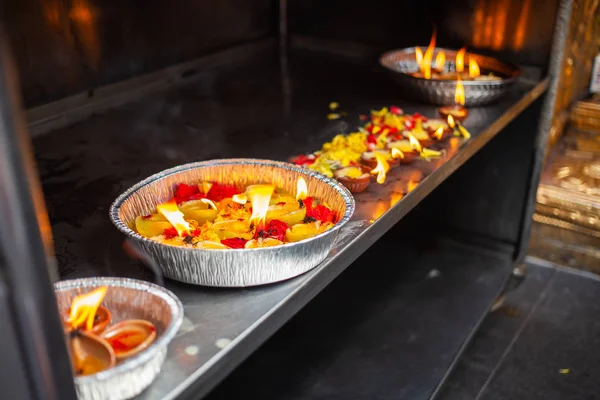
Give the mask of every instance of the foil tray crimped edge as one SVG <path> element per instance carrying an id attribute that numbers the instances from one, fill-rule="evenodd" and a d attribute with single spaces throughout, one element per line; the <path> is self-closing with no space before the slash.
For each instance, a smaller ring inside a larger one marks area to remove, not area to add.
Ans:
<path id="1" fill-rule="evenodd" d="M 109 286 L 103 303 L 112 313 L 112 324 L 127 319 L 145 319 L 153 323 L 157 329 L 157 339 L 145 350 L 110 369 L 93 375 L 74 378 L 78 398 L 82 400 L 123 400 L 136 396 L 149 386 L 159 373 L 167 353 L 167 347 L 176 334 L 183 321 L 184 310 L 181 302 L 171 291 L 154 284 L 129 278 L 95 277 L 61 281 L 54 284 L 59 310 L 69 307 L 73 298 L 101 286 Z"/>
<path id="2" fill-rule="evenodd" d="M 186 164 L 160 172 L 134 185 L 115 200 L 110 210 L 111 221 L 123 233 L 132 240 L 158 264 L 165 276 L 175 280 L 198 285 L 220 287 L 241 287 L 262 285 L 292 278 L 308 271 L 320 264 L 331 251 L 340 230 L 352 217 L 355 207 L 354 198 L 346 188 L 338 182 L 320 173 L 283 162 L 253 159 L 223 159 Z M 310 194 L 325 201 L 343 216 L 334 227 L 312 238 L 296 243 L 289 243 L 276 247 L 251 249 L 212 250 L 194 249 L 165 245 L 139 235 L 128 226 L 136 216 L 152 212 L 159 203 L 173 197 L 175 184 L 182 182 L 195 183 L 206 180 L 245 185 L 260 182 L 268 182 L 295 194 L 297 179 L 300 175 L 305 178 Z"/>
<path id="3" fill-rule="evenodd" d="M 414 77 L 408 73 L 418 69 L 414 56 L 415 47 L 398 50 L 392 50 L 381 55 L 379 61 L 380 65 L 385 68 L 394 80 L 398 84 L 406 90 L 406 94 L 418 100 L 424 101 L 434 105 L 455 105 L 456 80 L 446 80 L 426 79 Z M 500 61 L 493 58 L 472 53 L 468 53 L 468 57 L 473 57 L 482 69 L 495 71 L 508 77 L 497 81 L 462 81 L 465 92 L 465 106 L 470 107 L 487 105 L 503 97 L 521 74 L 520 68 L 512 64 Z M 454 63 L 457 51 L 443 48 L 435 48 L 433 60 L 439 51 L 445 51 L 447 58 L 446 69 Z"/>

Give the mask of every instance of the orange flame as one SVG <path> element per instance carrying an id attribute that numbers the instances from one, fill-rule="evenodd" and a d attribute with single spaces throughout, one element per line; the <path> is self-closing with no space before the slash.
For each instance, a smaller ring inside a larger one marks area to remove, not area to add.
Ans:
<path id="1" fill-rule="evenodd" d="M 308 194 L 308 189 L 305 180 L 301 177 L 299 177 L 297 183 L 297 188 L 296 199 L 299 200 L 305 200 Z"/>
<path id="2" fill-rule="evenodd" d="M 264 224 L 270 201 L 274 188 L 272 185 L 260 184 L 258 185 L 252 185 L 247 188 L 246 192 L 252 204 L 252 214 L 249 221 L 258 231 Z"/>
<path id="3" fill-rule="evenodd" d="M 103 300 L 108 289 L 106 286 L 102 286 L 88 293 L 80 295 L 74 298 L 71 305 L 70 315 L 68 321 L 73 328 L 77 328 L 84 323 L 86 324 L 85 329 L 89 331 L 93 329 L 94 320 L 96 312 Z"/>
<path id="4" fill-rule="evenodd" d="M 390 167 L 384 156 L 378 152 L 375 152 L 375 156 L 377 160 L 376 168 L 372 169 L 370 173 L 374 175 L 377 174 L 377 178 L 376 179 L 377 183 L 382 184 L 386 181 L 386 175 L 390 168 Z"/>
<path id="5" fill-rule="evenodd" d="M 420 153 L 422 152 L 422 147 L 419 141 L 413 135 L 409 133 L 408 135 L 411 146 L 413 149 Z"/>
<path id="6" fill-rule="evenodd" d="M 400 150 L 397 148 L 392 148 L 391 151 L 391 155 L 393 159 L 399 159 L 397 158 L 403 159 L 404 157 L 404 153 Z"/>
<path id="7" fill-rule="evenodd" d="M 439 71 L 443 71 L 445 66 L 445 61 L 446 57 L 444 52 L 443 51 L 439 51 L 437 55 L 435 61 L 435 68 Z"/>
<path id="8" fill-rule="evenodd" d="M 480 76 L 480 69 L 478 64 L 474 58 L 470 57 L 469 60 L 469 77 L 474 78 Z"/>
<path id="9" fill-rule="evenodd" d="M 179 236 L 184 236 L 184 233 L 189 235 L 191 231 L 191 226 L 188 222 L 184 220 L 184 215 L 179 209 L 174 198 L 169 201 L 164 203 L 157 206 L 157 211 L 165 217 L 173 226 L 177 232 Z"/>
<path id="10" fill-rule="evenodd" d="M 455 64 L 456 66 L 456 72 L 460 73 L 464 71 L 464 59 L 466 51 L 466 47 L 462 47 L 458 52 L 457 51 Z"/>
<path id="11" fill-rule="evenodd" d="M 434 28 L 430 42 L 428 47 L 423 57 L 421 68 L 421 72 L 426 80 L 431 78 L 431 66 L 436 43 L 436 29 Z"/>
<path id="12" fill-rule="evenodd" d="M 417 64 L 420 70 L 423 60 L 423 53 L 420 47 L 416 47 L 415 50 L 415 59 Z"/>
<path id="13" fill-rule="evenodd" d="M 207 194 L 209 192 L 213 185 L 211 182 L 203 181 L 201 185 L 198 185 L 201 192 L 202 192 L 205 194 Z"/>
<path id="14" fill-rule="evenodd" d="M 443 136 L 444 130 L 445 129 L 441 126 L 437 128 L 434 134 L 434 135 L 437 140 L 441 140 Z"/>
<path id="15" fill-rule="evenodd" d="M 465 96 L 464 87 L 462 81 L 460 77 L 458 77 L 456 85 L 455 98 L 455 103 L 461 105 L 461 106 L 465 104 Z"/>
<path id="16" fill-rule="evenodd" d="M 453 116 L 449 114 L 447 118 L 448 127 L 453 128 L 455 127 L 455 123 L 454 118 Z"/>

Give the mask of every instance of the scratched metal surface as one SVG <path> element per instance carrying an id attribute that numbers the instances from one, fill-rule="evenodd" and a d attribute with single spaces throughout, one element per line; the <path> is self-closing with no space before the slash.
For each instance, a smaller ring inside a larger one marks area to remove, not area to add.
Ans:
<path id="1" fill-rule="evenodd" d="M 152 279 L 151 273 L 125 256 L 122 247 L 123 238 L 108 220 L 108 208 L 118 194 L 138 181 L 160 170 L 187 162 L 224 157 L 247 157 L 285 159 L 291 155 L 315 149 L 339 132 L 354 129 L 359 122 L 358 115 L 394 103 L 409 112 L 418 111 L 428 116 L 435 116 L 435 108 L 424 105 L 407 104 L 394 84 L 372 67 L 322 55 L 300 52 L 283 61 L 268 54 L 222 70 L 203 73 L 193 82 L 92 117 L 69 127 L 35 138 L 34 145 L 53 230 L 57 257 L 62 279 L 98 275 L 114 275 Z M 147 399 L 172 398 L 195 381 L 203 384 L 199 395 L 207 391 L 240 362 L 442 182 L 481 148 L 545 90 L 545 82 L 535 85 L 520 81 L 505 98 L 492 106 L 472 110 L 465 125 L 472 133 L 471 140 L 463 144 L 456 138 L 443 145 L 445 157 L 431 162 L 419 161 L 411 166 L 394 169 L 383 186 L 373 184 L 367 192 L 356 196 L 357 208 L 354 218 L 326 261 L 310 273 L 280 284 L 241 290 L 217 290 L 170 282 L 166 286 L 179 296 L 185 307 L 185 319 L 181 330 L 172 343 L 161 376 L 141 397 Z M 349 116 L 337 121 L 327 121 L 328 103 L 335 100 Z M 217 345 L 232 341 L 224 350 Z"/>

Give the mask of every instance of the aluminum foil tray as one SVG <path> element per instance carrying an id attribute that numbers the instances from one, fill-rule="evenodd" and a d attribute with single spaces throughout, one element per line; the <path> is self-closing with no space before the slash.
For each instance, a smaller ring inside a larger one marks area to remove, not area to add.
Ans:
<path id="1" fill-rule="evenodd" d="M 395 50 L 384 53 L 380 58 L 379 62 L 390 74 L 393 79 L 404 89 L 407 95 L 412 97 L 416 100 L 422 101 L 435 105 L 455 105 L 454 97 L 457 81 L 453 80 L 426 79 L 415 77 L 409 74 L 419 70 L 415 58 L 415 47 Z M 479 65 L 481 70 L 491 71 L 505 78 L 501 80 L 491 81 L 462 81 L 465 92 L 465 107 L 481 106 L 489 104 L 503 96 L 515 82 L 521 72 L 520 68 L 514 65 L 496 60 L 490 57 L 467 53 L 467 57 L 473 57 Z M 436 48 L 433 57 L 434 61 L 438 51 L 444 51 L 446 55 L 445 71 L 455 71 L 455 60 L 457 51 L 441 48 Z"/>
<path id="2" fill-rule="evenodd" d="M 175 280 L 193 284 L 218 287 L 241 287 L 261 285 L 288 279 L 309 271 L 323 261 L 331 251 L 340 230 L 350 219 L 355 209 L 354 199 L 348 190 L 336 181 L 314 171 L 281 162 L 251 159 L 225 159 L 193 163 L 169 169 L 154 175 L 133 186 L 115 200 L 110 210 L 110 217 L 115 226 L 129 238 L 160 267 L 165 276 Z M 246 186 L 255 183 L 270 183 L 291 193 L 296 193 L 297 178 L 301 176 L 306 180 L 309 194 L 323 200 L 341 216 L 340 221 L 332 228 L 310 239 L 269 248 L 212 250 L 186 248 L 166 245 L 141 236 L 131 229 L 136 216 L 153 213 L 157 205 L 173 197 L 176 184 L 181 183 L 191 184 L 209 181 Z"/>
<path id="3" fill-rule="evenodd" d="M 85 279 L 67 280 L 54 284 L 59 310 L 64 310 L 69 308 L 74 297 L 102 286 L 107 286 L 108 290 L 102 304 L 112 312 L 111 325 L 127 319 L 143 319 L 152 322 L 157 330 L 157 338 L 148 348 L 138 354 L 119 363 L 113 368 L 91 375 L 74 378 L 78 398 L 82 400 L 119 400 L 132 398 L 140 393 L 151 384 L 160 371 L 167 352 L 167 346 L 177 332 L 183 320 L 183 305 L 173 293 L 157 285 L 138 280 L 123 278 L 83 278 Z"/>

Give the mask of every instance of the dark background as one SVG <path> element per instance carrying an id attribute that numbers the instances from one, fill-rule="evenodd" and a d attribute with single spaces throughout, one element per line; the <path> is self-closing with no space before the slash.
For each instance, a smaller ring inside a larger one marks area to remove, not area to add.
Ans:
<path id="1" fill-rule="evenodd" d="M 2 10 L 2 18 L 14 51 L 20 75 L 25 106 L 29 108 L 206 55 L 222 49 L 277 35 L 278 29 L 278 0 L 146 0 L 4 0 Z M 439 29 L 438 45 L 456 48 L 464 46 L 484 52 L 492 52 L 508 60 L 522 64 L 543 67 L 547 65 L 558 0 L 381 0 L 359 1 L 329 0 L 290 0 L 287 7 L 290 34 L 361 44 L 382 50 L 428 44 L 434 24 Z"/>

